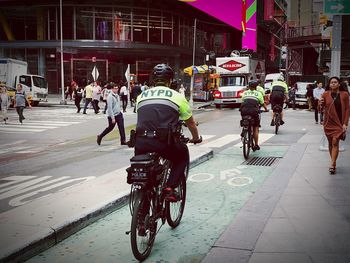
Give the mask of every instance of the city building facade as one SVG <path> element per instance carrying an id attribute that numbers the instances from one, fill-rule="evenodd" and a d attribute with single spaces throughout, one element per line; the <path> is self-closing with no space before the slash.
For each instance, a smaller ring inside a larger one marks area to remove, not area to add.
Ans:
<path id="1" fill-rule="evenodd" d="M 82 1 L 62 0 L 62 18 L 64 85 L 68 85 L 72 79 L 77 81 L 79 85 L 85 85 L 87 81 L 92 79 L 91 73 L 95 65 L 98 69 L 100 81 L 125 81 L 125 71 L 130 63 L 132 76 L 135 81 L 143 82 L 149 80 L 149 73 L 156 63 L 167 63 L 175 69 L 176 73 L 180 75 L 180 70 L 192 64 L 194 36 L 194 20 L 197 19 L 195 42 L 195 62 L 200 64 L 208 51 L 218 56 L 225 56 L 235 49 L 241 49 L 241 43 L 242 35 L 241 31 L 183 2 L 174 0 L 151 0 L 129 1 L 125 0 L 99 1 Z M 15 1 L 3 1 L 0 10 L 0 57 L 7 57 L 27 61 L 30 73 L 45 76 L 48 81 L 49 93 L 59 93 L 61 85 L 60 80 L 60 61 L 61 57 L 60 40 L 60 6 L 59 1 Z"/>

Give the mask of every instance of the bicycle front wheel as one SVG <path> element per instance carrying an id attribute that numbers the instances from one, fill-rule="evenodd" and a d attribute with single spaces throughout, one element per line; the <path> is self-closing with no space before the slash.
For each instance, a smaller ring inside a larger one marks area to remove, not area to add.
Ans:
<path id="1" fill-rule="evenodd" d="M 248 131 L 249 130 L 244 130 L 243 139 L 243 154 L 245 159 L 248 159 L 250 152 L 250 135 Z"/>
<path id="2" fill-rule="evenodd" d="M 157 228 L 156 224 L 153 219 L 154 217 L 152 210 L 153 205 L 144 192 L 139 192 L 134 204 L 134 208 L 133 213 L 131 225 L 131 243 L 132 251 L 134 255 L 137 260 L 142 261 L 148 257 L 151 252 L 154 242 L 156 234 Z"/>
<path id="3" fill-rule="evenodd" d="M 170 202 L 166 201 L 166 218 L 168 223 L 172 228 L 176 228 L 179 225 L 183 215 L 186 199 L 186 182 L 187 174 L 186 176 L 182 178 L 177 188 L 175 188 L 176 192 L 178 193 L 179 197 L 177 202 Z M 188 173 L 188 168 L 186 168 L 184 172 Z M 187 167 L 189 166 L 188 164 Z"/>

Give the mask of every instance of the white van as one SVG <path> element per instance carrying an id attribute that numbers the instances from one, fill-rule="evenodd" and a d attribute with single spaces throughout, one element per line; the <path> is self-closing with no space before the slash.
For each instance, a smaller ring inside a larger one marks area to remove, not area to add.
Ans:
<path id="1" fill-rule="evenodd" d="M 297 90 L 295 94 L 295 102 L 297 106 L 306 106 L 308 105 L 306 93 L 307 93 L 307 87 L 310 83 L 312 85 L 315 83 L 309 82 L 296 82 L 297 88 Z"/>
<path id="2" fill-rule="evenodd" d="M 270 73 L 272 74 L 267 74 L 265 78 L 264 87 L 265 90 L 271 90 L 271 88 L 272 82 L 276 81 L 282 76 L 283 78 L 283 74 L 281 73 Z"/>

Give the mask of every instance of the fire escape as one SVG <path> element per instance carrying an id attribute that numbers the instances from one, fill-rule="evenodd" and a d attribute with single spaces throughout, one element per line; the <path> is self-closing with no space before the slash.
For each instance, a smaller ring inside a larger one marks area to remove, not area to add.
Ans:
<path id="1" fill-rule="evenodd" d="M 262 55 L 265 60 L 266 64 L 266 73 L 273 73 L 281 71 L 285 68 L 284 62 L 281 56 L 281 51 L 285 41 L 284 39 L 285 33 L 285 27 L 287 19 L 286 11 L 287 9 L 287 0 L 258 0 L 258 6 L 264 8 L 258 8 L 263 11 L 258 16 L 258 53 Z"/>
<path id="2" fill-rule="evenodd" d="M 285 45 L 287 46 L 286 67 L 286 71 L 289 82 L 292 83 L 299 80 L 313 80 L 317 79 L 317 75 L 322 77 L 322 73 L 328 70 L 323 61 L 322 56 L 329 48 L 330 40 L 330 36 L 328 32 L 332 23 L 327 19 L 327 17 L 311 10 L 312 11 L 308 18 L 310 20 L 306 21 L 299 15 L 294 16 L 295 20 L 288 19 L 285 32 Z M 298 11 L 300 12 L 300 0 L 298 1 L 293 1 L 293 4 L 298 4 Z"/>

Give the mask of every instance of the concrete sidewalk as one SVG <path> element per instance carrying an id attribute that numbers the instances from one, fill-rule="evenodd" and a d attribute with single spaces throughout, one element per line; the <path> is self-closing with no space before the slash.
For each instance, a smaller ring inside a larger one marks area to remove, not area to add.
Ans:
<path id="1" fill-rule="evenodd" d="M 350 141 L 341 142 L 341 147 L 346 151 L 340 152 L 337 163 L 337 172 L 334 176 L 329 174 L 328 169 L 330 162 L 330 157 L 328 151 L 321 151 L 323 138 L 323 130 L 317 125 L 292 146 L 271 175 L 240 211 L 226 230 L 215 243 L 211 250 L 202 262 L 207 263 L 244 263 L 296 263 L 331 263 L 350 263 Z"/>
<path id="2" fill-rule="evenodd" d="M 126 182 L 126 166 L 119 169 L 53 194 L 36 200 L 0 214 L 0 262 L 21 262 L 39 253 L 56 244 L 60 241 L 123 205 L 127 204 L 130 187 Z M 191 160 L 189 164 L 193 167 L 207 160 L 213 156 L 213 152 L 211 149 L 190 145 L 189 148 Z"/>

